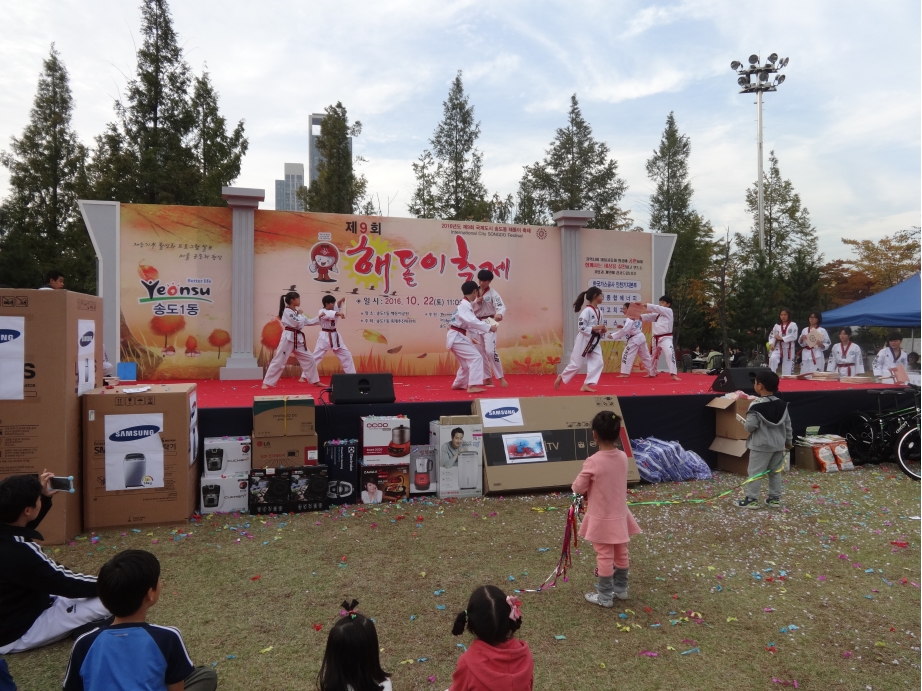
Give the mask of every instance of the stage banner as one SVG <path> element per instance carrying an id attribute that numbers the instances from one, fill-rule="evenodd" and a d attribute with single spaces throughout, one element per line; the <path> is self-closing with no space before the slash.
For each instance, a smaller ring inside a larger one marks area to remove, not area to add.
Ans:
<path id="1" fill-rule="evenodd" d="M 445 347 L 447 325 L 462 296 L 460 287 L 465 280 L 476 280 L 477 271 L 486 267 L 496 275 L 492 285 L 507 306 L 507 315 L 498 328 L 498 348 L 506 374 L 554 373 L 561 353 L 561 250 L 559 228 L 484 223 L 269 211 L 255 211 L 255 347 L 260 365 L 271 361 L 283 330 L 278 319 L 279 296 L 294 285 L 301 296 L 301 311 L 315 317 L 326 294 L 344 300 L 345 318 L 337 321 L 337 331 L 353 355 L 357 372 L 392 372 L 395 376 L 454 374 L 458 364 Z M 322 375 L 341 371 L 339 361 L 330 353 L 319 366 Z M 313 348 L 321 332 L 319 327 L 306 327 L 308 345 Z"/>
<path id="2" fill-rule="evenodd" d="M 580 238 L 581 252 L 583 256 L 583 286 L 587 288 L 593 286 L 599 287 L 603 292 L 604 300 L 601 306 L 602 320 L 610 333 L 620 328 L 625 320 L 623 304 L 627 302 L 653 303 L 659 296 L 653 296 L 652 234 L 598 229 L 582 229 Z M 625 341 L 601 341 L 605 372 L 619 372 Z M 644 323 L 644 332 L 649 343 L 652 338 L 652 324 Z M 632 371 L 643 371 L 640 359 L 636 357 Z"/>
<path id="3" fill-rule="evenodd" d="M 232 253 L 232 211 L 228 208 L 121 204 L 120 209 L 120 323 L 121 361 L 138 363 L 138 379 L 201 379 L 218 378 L 220 368 L 230 353 Z"/>

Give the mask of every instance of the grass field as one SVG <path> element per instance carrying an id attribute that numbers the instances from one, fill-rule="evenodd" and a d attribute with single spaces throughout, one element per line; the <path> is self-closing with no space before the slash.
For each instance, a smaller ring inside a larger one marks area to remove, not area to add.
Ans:
<path id="1" fill-rule="evenodd" d="M 549 592 L 525 593 L 521 634 L 535 654 L 535 689 L 780 689 L 796 680 L 800 689 L 918 689 L 920 684 L 920 487 L 887 465 L 831 475 L 793 471 L 785 476 L 784 509 L 756 511 L 734 508 L 729 497 L 708 505 L 637 506 L 635 516 L 645 532 L 631 541 L 630 599 L 610 611 L 590 606 L 582 598 L 593 582 L 594 555 L 590 546 L 580 541 L 569 580 Z M 86 538 L 48 551 L 73 569 L 94 573 L 114 551 L 129 547 L 150 549 L 162 561 L 165 583 L 163 598 L 152 611 L 152 621 L 179 626 L 196 664 L 217 664 L 221 689 L 276 691 L 313 688 L 329 628 L 337 619 L 342 599 L 356 597 L 361 611 L 376 619 L 385 670 L 393 674 L 394 689 L 445 689 L 468 636 L 451 637 L 451 624 L 475 585 L 492 582 L 507 591 L 538 586 L 552 570 L 558 557 L 568 496 L 546 495 L 456 501 L 419 500 L 384 508 L 265 518 L 223 515 L 180 530 L 163 528 L 100 534 L 97 544 Z M 71 643 L 64 643 L 7 658 L 15 678 L 24 691 L 59 688 Z M 707 496 L 738 484 L 741 478 L 717 473 L 712 481 L 640 487 L 632 501 Z"/>

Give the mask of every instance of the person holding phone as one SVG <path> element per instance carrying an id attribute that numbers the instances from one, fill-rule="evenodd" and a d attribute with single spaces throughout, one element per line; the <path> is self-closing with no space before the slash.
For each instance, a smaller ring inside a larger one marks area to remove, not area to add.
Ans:
<path id="1" fill-rule="evenodd" d="M 15 475 L 0 481 L 0 654 L 16 653 L 40 647 L 62 639 L 92 624 L 99 623 L 112 616 L 98 599 L 96 577 L 73 572 L 49 558 L 35 541 L 44 539 L 36 529 L 52 507 L 52 495 L 57 491 L 51 488 L 52 471 L 45 470 L 39 475 Z"/>

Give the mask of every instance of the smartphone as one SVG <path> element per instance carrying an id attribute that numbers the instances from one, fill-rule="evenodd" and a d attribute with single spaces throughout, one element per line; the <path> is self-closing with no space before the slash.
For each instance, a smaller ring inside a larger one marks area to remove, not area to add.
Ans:
<path id="1" fill-rule="evenodd" d="M 74 493 L 75 491 L 73 483 L 73 476 L 66 477 L 52 477 L 50 481 L 50 489 L 65 492 Z"/>

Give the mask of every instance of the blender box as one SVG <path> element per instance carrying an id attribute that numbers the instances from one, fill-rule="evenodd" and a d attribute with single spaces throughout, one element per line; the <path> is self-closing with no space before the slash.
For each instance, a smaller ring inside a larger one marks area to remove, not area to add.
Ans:
<path id="1" fill-rule="evenodd" d="M 253 400 L 253 438 L 265 437 L 296 436 L 315 434 L 315 403 L 312 395 L 283 395 L 255 396 Z"/>
<path id="2" fill-rule="evenodd" d="M 409 497 L 409 465 L 396 465 L 386 466 L 376 465 L 368 466 L 363 463 L 360 467 L 359 477 L 360 481 L 360 503 L 367 504 L 396 502 Z"/>
<path id="3" fill-rule="evenodd" d="M 411 449 L 409 466 L 410 482 L 410 494 L 436 493 L 437 488 L 437 460 L 438 448 L 432 445 L 412 445 Z"/>
<path id="4" fill-rule="evenodd" d="M 357 502 L 359 463 L 359 448 L 357 440 L 335 440 L 324 443 L 324 458 L 327 470 L 328 489 L 327 493 L 330 503 L 337 504 L 351 504 Z"/>
<path id="5" fill-rule="evenodd" d="M 219 477 L 242 473 L 247 474 L 251 469 L 251 437 L 228 437 L 209 437 L 204 439 L 203 470 L 203 477 Z"/>
<path id="6" fill-rule="evenodd" d="M 249 472 L 218 476 L 205 476 L 201 477 L 200 504 L 202 514 L 242 512 L 248 510 L 249 484 Z"/>
<path id="7" fill-rule="evenodd" d="M 328 510 L 329 502 L 327 495 L 328 483 L 327 466 L 318 465 L 290 469 L 290 498 L 289 511 L 297 513 Z"/>
<path id="8" fill-rule="evenodd" d="M 370 416 L 361 418 L 361 432 L 362 462 L 366 465 L 392 465 L 400 463 L 407 463 L 410 452 L 410 418 L 403 416 Z"/>
<path id="9" fill-rule="evenodd" d="M 442 416 L 439 420 L 430 422 L 430 445 L 436 448 L 437 494 L 439 498 L 458 498 L 479 496 L 483 495 L 483 464 L 482 455 L 483 437 L 482 426 L 479 416 Z"/>
<path id="10" fill-rule="evenodd" d="M 318 438 L 316 434 L 297 436 L 260 437 L 253 440 L 252 451 L 252 464 L 253 468 L 280 467 L 297 467 L 318 464 Z"/>
<path id="11" fill-rule="evenodd" d="M 198 445 L 197 391 L 195 383 L 172 383 L 168 385 L 132 385 L 89 391 L 83 397 L 84 485 L 84 528 L 91 529 L 186 521 L 193 513 L 199 498 L 197 457 Z"/>
<path id="12" fill-rule="evenodd" d="M 249 472 L 249 513 L 257 515 L 276 514 L 288 512 L 290 507 L 291 487 L 291 471 L 287 468 L 270 468 L 255 468 Z"/>
<path id="13" fill-rule="evenodd" d="M 74 476 L 76 492 L 56 494 L 52 511 L 42 521 L 40 528 L 44 544 L 62 544 L 82 531 L 83 477 L 82 416 L 81 394 L 102 385 L 102 298 L 63 290 L 31 290 L 0 288 L 0 479 L 13 475 L 39 473 L 46 467 L 59 476 Z"/>

